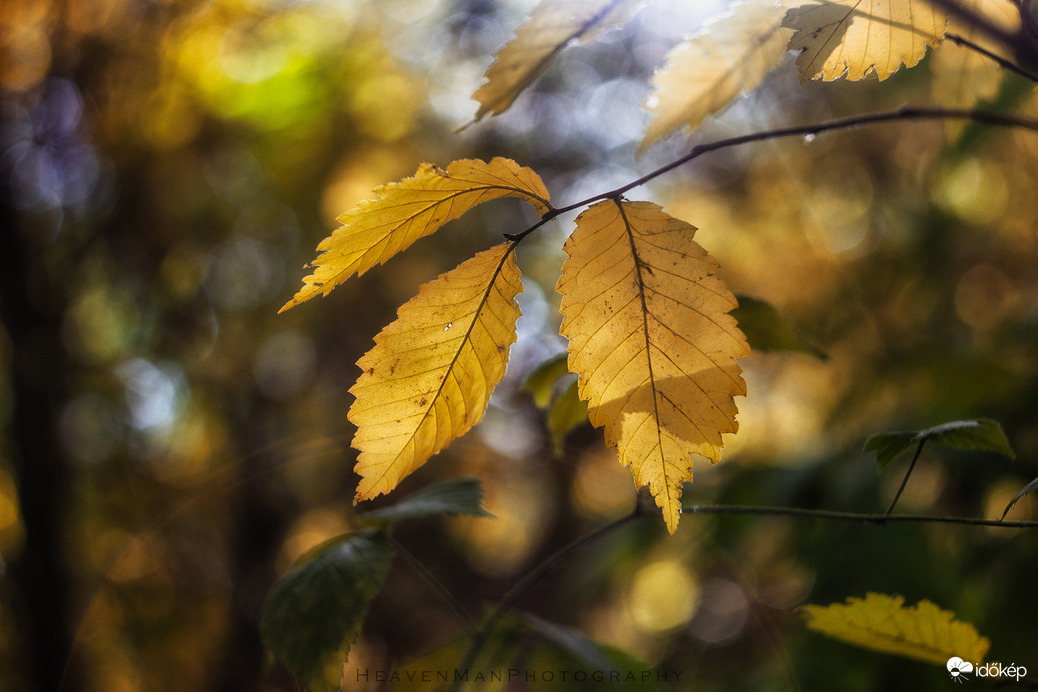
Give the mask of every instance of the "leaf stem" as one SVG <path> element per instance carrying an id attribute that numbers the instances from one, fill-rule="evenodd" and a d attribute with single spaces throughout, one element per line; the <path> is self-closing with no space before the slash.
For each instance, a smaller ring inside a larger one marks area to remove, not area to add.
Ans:
<path id="1" fill-rule="evenodd" d="M 391 534 L 387 534 L 394 549 L 430 588 L 448 607 L 465 626 L 469 632 L 477 631 L 477 626 L 461 604 L 446 587 L 416 556 L 395 538 Z"/>
<path id="2" fill-rule="evenodd" d="M 924 435 L 920 440 L 918 446 L 904 477 L 890 505 L 885 512 L 885 516 L 890 516 L 903 491 L 925 444 L 928 438 Z"/>
<path id="3" fill-rule="evenodd" d="M 562 547 L 546 558 L 529 572 L 507 592 L 481 626 L 476 630 L 471 643 L 459 666 L 459 670 L 464 671 L 473 665 L 501 619 L 529 590 L 534 584 L 559 566 L 580 549 L 599 538 L 642 516 L 640 503 L 632 513 L 608 523 Z M 455 676 L 455 682 L 451 689 L 454 692 L 461 690 L 463 680 L 459 676 Z"/>

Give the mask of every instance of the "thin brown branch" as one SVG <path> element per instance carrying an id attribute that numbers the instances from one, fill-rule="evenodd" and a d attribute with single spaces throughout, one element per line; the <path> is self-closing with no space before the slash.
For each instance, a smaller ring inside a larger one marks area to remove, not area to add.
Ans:
<path id="1" fill-rule="evenodd" d="M 995 62 L 1002 68 L 1015 73 L 1033 82 L 1038 82 L 1038 74 L 1030 71 L 990 51 L 962 36 L 950 32 L 945 34 L 945 38 L 956 44 L 969 49 Z"/>

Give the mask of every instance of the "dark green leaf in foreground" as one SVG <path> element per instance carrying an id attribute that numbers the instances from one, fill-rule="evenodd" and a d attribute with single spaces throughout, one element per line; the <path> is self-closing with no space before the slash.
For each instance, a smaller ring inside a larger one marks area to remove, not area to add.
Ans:
<path id="1" fill-rule="evenodd" d="M 739 304 L 730 313 L 737 321 L 753 351 L 788 351 L 806 353 L 822 359 L 827 359 L 827 355 L 805 341 L 782 315 L 775 306 L 768 302 L 755 297 L 739 294 L 735 296 Z"/>
<path id="2" fill-rule="evenodd" d="M 368 523 L 392 523 L 406 519 L 419 519 L 441 514 L 486 517 L 492 516 L 483 506 L 483 489 L 478 479 L 471 477 L 462 477 L 431 486 L 406 497 L 395 504 L 365 513 L 361 518 Z"/>
<path id="3" fill-rule="evenodd" d="M 875 452 L 880 472 L 903 450 L 917 443 L 933 442 L 952 449 L 967 451 L 984 451 L 998 454 L 1014 460 L 1015 454 L 999 423 L 990 419 L 974 419 L 976 420 L 954 421 L 915 432 L 895 432 L 874 434 L 867 439 L 863 449 L 863 453 Z"/>
<path id="4" fill-rule="evenodd" d="M 262 637 L 267 647 L 291 672 L 306 690 L 313 692 L 333 692 L 339 689 L 343 663 L 359 630 L 370 603 L 380 590 L 390 568 L 391 552 L 386 536 L 375 531 L 334 538 L 309 554 L 305 560 L 291 569 L 272 589 L 265 602 L 260 623 Z"/>

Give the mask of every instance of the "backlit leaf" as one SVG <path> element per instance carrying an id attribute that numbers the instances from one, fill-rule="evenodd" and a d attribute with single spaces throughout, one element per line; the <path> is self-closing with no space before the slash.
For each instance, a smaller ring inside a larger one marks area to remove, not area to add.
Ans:
<path id="1" fill-rule="evenodd" d="M 754 90 L 785 54 L 792 31 L 781 26 L 785 10 L 775 6 L 774 0 L 752 0 L 734 8 L 732 13 L 707 25 L 701 33 L 691 38 L 668 53 L 663 68 L 653 76 L 653 96 L 649 99 L 653 113 L 642 144 L 643 148 L 685 125 L 695 129 L 707 116 L 723 108 L 739 95 Z"/>
<path id="2" fill-rule="evenodd" d="M 368 532 L 334 539 L 308 554 L 302 562 L 294 567 L 273 587 L 264 604 L 260 626 L 263 641 L 273 654 L 281 661 L 306 689 L 312 692 L 338 691 L 344 661 L 371 602 L 381 589 L 389 570 L 392 554 L 384 533 Z"/>
<path id="3" fill-rule="evenodd" d="M 782 24 L 795 30 L 788 49 L 801 51 L 797 59 L 801 81 L 820 78 L 829 81 L 844 77 L 850 80 L 860 80 L 871 73 L 883 81 L 903 66 L 912 67 L 924 57 L 927 46 L 936 47 L 941 43 L 947 22 L 946 16 L 926 0 L 780 0 L 780 4 L 790 8 Z"/>
<path id="4" fill-rule="evenodd" d="M 421 287 L 419 294 L 398 309 L 398 319 L 383 329 L 375 339 L 376 345 L 357 362 L 364 372 L 350 391 L 357 396 L 348 417 L 358 428 L 352 443 L 360 452 L 355 470 L 362 477 L 356 495 L 360 501 L 391 491 L 400 480 L 473 426 L 482 417 L 492 391 L 504 374 L 509 348 L 516 338 L 515 324 L 520 312 L 515 297 L 522 289 L 511 243 L 503 243 L 474 257 Z"/>
<path id="5" fill-rule="evenodd" d="M 579 395 L 589 402 L 590 421 L 605 430 L 606 444 L 617 446 L 620 462 L 631 470 L 639 487 L 648 485 L 672 533 L 678 525 L 682 482 L 692 479 L 692 453 L 717 461 L 722 447 L 722 433 L 737 432 L 735 396 L 747 392 L 736 358 L 750 354 L 747 341 L 728 312 L 737 305 L 734 297 L 716 275 L 717 263 L 692 238 L 696 228 L 665 213 L 656 204 L 607 200 L 593 205 L 577 218 L 577 228 L 564 246 L 568 255 L 557 288 L 562 295 L 562 332 L 569 340 L 569 368 L 579 375 Z"/>
<path id="6" fill-rule="evenodd" d="M 304 278 L 304 286 L 280 311 L 285 311 L 319 294 L 327 295 L 333 288 L 355 274 L 360 275 L 405 249 L 422 237 L 432 234 L 445 224 L 483 202 L 504 197 L 517 197 L 532 204 L 541 215 L 549 209 L 549 195 L 539 176 L 533 171 L 505 158 L 495 158 L 489 163 L 478 160 L 461 160 L 453 162 L 444 170 L 429 164 L 422 164 L 414 177 L 376 188 L 377 199 L 362 202 L 336 219 L 343 225 L 318 245 L 319 255 L 313 263 L 314 273 Z"/>
<path id="7" fill-rule="evenodd" d="M 521 92 L 541 74 L 558 54 L 570 43 L 588 39 L 603 30 L 624 23 L 639 4 L 639 0 L 544 0 L 532 10 L 528 18 L 518 29 L 514 38 L 497 53 L 495 61 L 486 73 L 486 83 L 472 96 L 481 104 L 472 122 L 477 122 L 488 114 L 497 115 L 508 109 Z"/>
<path id="8" fill-rule="evenodd" d="M 972 662 L 982 662 L 989 648 L 989 639 L 979 636 L 973 625 L 956 620 L 954 613 L 940 609 L 930 601 L 924 600 L 913 606 L 905 607 L 903 597 L 868 593 L 864 599 L 848 598 L 846 604 L 834 604 L 827 606 L 807 605 L 800 608 L 807 619 L 807 626 L 826 635 L 864 648 L 943 665 L 952 657 L 959 657 Z"/>

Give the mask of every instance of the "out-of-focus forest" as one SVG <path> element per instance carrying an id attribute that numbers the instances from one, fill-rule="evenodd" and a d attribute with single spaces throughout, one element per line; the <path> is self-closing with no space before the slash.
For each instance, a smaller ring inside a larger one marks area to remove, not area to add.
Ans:
<path id="1" fill-rule="evenodd" d="M 671 46 L 724 3 L 653 2 L 626 27 L 567 52 L 508 113 L 468 127 L 483 72 L 532 4 L 516 0 L 6 0 L 0 14 L 0 689 L 105 692 L 297 689 L 285 669 L 268 661 L 258 634 L 259 611 L 272 584 L 310 547 L 357 527 L 348 409 L 357 360 L 420 284 L 535 220 L 515 200 L 490 203 L 328 296 L 278 316 L 337 217 L 382 184 L 413 174 L 419 163 L 508 156 L 540 173 L 560 205 L 615 187 L 685 153 L 693 142 L 682 132 L 637 158 L 652 70 Z M 1018 459 L 926 448 L 898 505 L 899 511 L 997 518 L 1013 494 L 1038 474 L 1038 137 L 1031 131 L 901 122 L 810 138 L 751 144 L 707 156 L 630 193 L 692 223 L 733 291 L 770 300 L 823 356 L 761 352 L 743 360 L 749 391 L 720 465 L 700 461 L 686 500 L 882 512 L 897 489 L 907 458 L 880 474 L 861 446 L 869 434 L 984 416 L 1001 421 Z M 993 658 L 1038 668 L 1034 580 L 1038 535 L 1025 531 L 922 524 L 882 526 L 792 519 L 686 516 L 675 536 L 653 512 L 588 546 L 526 593 L 518 607 L 628 652 L 658 670 L 683 671 L 668 690 L 939 689 L 943 669 L 844 646 L 806 630 L 793 608 L 876 591 L 935 601 L 991 638 Z M 413 562 L 420 562 L 476 618 L 546 554 L 633 508 L 637 498 L 629 474 L 588 424 L 576 430 L 557 451 L 542 413 L 520 386 L 535 366 L 564 350 L 553 289 L 572 217 L 563 216 L 520 247 L 523 315 L 506 376 L 480 425 L 405 481 L 386 502 L 445 478 L 476 473 L 494 518 L 448 518 L 401 527 L 395 538 L 412 559 L 396 561 L 345 666 L 346 689 L 385 689 L 362 671 L 389 670 L 456 637 L 465 629 Z M 994 67 L 965 72 L 960 47 L 946 43 L 920 66 L 880 82 L 798 84 L 795 69 L 779 69 L 760 90 L 695 131 L 694 142 L 914 103 L 957 106 L 960 93 L 982 83 L 988 109 L 1034 114 L 1034 85 Z M 1035 518 L 1035 502 L 1025 496 L 1008 518 Z"/>

